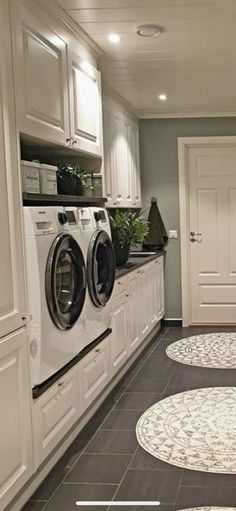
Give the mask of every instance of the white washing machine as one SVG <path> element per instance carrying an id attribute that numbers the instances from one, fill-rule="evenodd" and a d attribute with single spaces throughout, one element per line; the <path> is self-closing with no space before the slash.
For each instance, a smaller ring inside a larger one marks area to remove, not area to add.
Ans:
<path id="1" fill-rule="evenodd" d="M 81 244 L 86 264 L 87 292 L 85 302 L 85 338 L 84 345 L 86 346 L 97 339 L 104 334 L 111 325 L 111 297 L 115 279 L 115 259 L 111 236 L 110 225 L 107 210 L 100 208 L 87 208 L 79 208 L 79 214 L 82 232 L 82 239 Z"/>
<path id="2" fill-rule="evenodd" d="M 81 350 L 84 344 L 85 322 L 83 313 L 86 293 L 86 273 L 85 262 L 80 244 L 81 231 L 77 228 L 79 220 L 77 208 L 56 207 L 24 207 L 24 216 L 27 278 L 28 292 L 28 309 L 30 340 L 30 361 L 32 386 L 37 387 L 53 376 L 70 362 Z"/>

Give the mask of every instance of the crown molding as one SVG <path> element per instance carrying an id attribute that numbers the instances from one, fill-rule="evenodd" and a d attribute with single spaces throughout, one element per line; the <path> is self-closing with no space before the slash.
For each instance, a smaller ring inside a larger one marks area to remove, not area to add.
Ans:
<path id="1" fill-rule="evenodd" d="M 236 117 L 236 111 L 212 111 L 196 112 L 192 111 L 188 112 L 173 112 L 162 113 L 153 111 L 152 113 L 150 112 L 141 111 L 137 110 L 137 115 L 139 119 L 160 119 L 183 118 L 202 118 L 229 117 Z"/>
<path id="2" fill-rule="evenodd" d="M 126 112 L 128 111 L 131 115 L 137 118 L 138 118 L 138 114 L 136 109 L 123 97 L 118 93 L 106 82 L 102 80 L 102 91 L 104 95 L 104 96 L 108 96 L 118 102 L 123 108 Z"/>
<path id="3" fill-rule="evenodd" d="M 59 4 L 54 0 L 36 0 L 39 6 L 45 10 L 55 19 L 79 42 L 90 52 L 91 52 L 96 59 L 104 55 L 105 52 L 101 49 L 85 31 L 68 15 L 66 11 L 61 8 Z"/>

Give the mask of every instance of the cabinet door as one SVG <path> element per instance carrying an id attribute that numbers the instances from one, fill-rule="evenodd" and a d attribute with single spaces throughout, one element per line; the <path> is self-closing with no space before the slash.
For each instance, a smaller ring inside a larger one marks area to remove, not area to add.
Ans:
<path id="1" fill-rule="evenodd" d="M 142 341 L 145 338 L 148 332 L 149 328 L 149 306 L 150 304 L 148 298 L 148 289 L 149 283 L 146 270 L 141 269 L 137 271 L 139 276 L 138 281 L 138 291 L 137 295 L 138 305 L 138 312 L 140 320 L 140 335 Z"/>
<path id="2" fill-rule="evenodd" d="M 137 272 L 133 272 L 135 273 L 130 277 L 128 286 L 127 301 L 128 306 L 127 307 L 127 335 L 128 339 L 129 349 L 131 353 L 135 350 L 138 345 L 140 341 L 140 324 L 138 306 L 138 276 Z"/>
<path id="3" fill-rule="evenodd" d="M 0 433 L 0 492 L 1 500 L 0 509 L 3 510 L 7 504 L 27 481 L 33 472 L 32 445 L 31 417 L 30 408 L 30 389 L 28 369 L 27 348 L 27 342 L 26 331 L 22 329 L 4 338 L 0 342 L 0 406 L 1 410 Z"/>
<path id="4" fill-rule="evenodd" d="M 79 391 L 77 379 L 77 368 L 74 368 L 66 374 L 46 392 L 34 402 L 34 417 L 36 466 L 40 465 L 43 460 L 48 456 L 58 443 L 69 430 L 79 416 Z"/>
<path id="5" fill-rule="evenodd" d="M 0 5 L 0 28 L 2 36 L 0 60 L 0 231 L 1 235 L 0 294 L 0 338 L 23 326 L 25 322 L 25 310 L 24 287 L 22 234 L 22 223 L 21 219 L 22 211 L 19 184 L 17 140 L 16 122 L 14 104 L 13 79 L 11 69 L 11 51 L 10 26 L 7 2 L 3 1 Z"/>
<path id="6" fill-rule="evenodd" d="M 69 79 L 70 111 L 72 144 L 75 149 L 98 156 L 102 156 L 102 119 L 101 96 L 101 87 L 100 72 L 88 62 L 82 59 L 80 55 L 69 49 L 68 55 L 69 63 Z"/>
<path id="7" fill-rule="evenodd" d="M 132 121 L 132 140 L 131 145 L 132 163 L 133 161 L 132 170 L 132 174 L 133 194 L 132 192 L 133 198 L 133 204 L 136 207 L 141 207 L 141 188 L 140 165 L 139 142 L 139 130 L 138 125 L 136 121 Z"/>
<path id="8" fill-rule="evenodd" d="M 125 202 L 125 207 L 132 207 L 136 205 L 136 203 L 134 200 L 134 195 L 133 190 L 134 186 L 133 182 L 134 168 L 135 163 L 134 161 L 132 147 L 132 126 L 131 121 L 128 117 L 124 116 L 124 180 L 125 192 L 124 196 Z"/>
<path id="9" fill-rule="evenodd" d="M 107 384 L 110 378 L 110 358 L 109 354 L 111 338 L 109 336 L 85 357 L 81 361 L 79 365 L 79 383 L 80 389 L 81 409 L 83 413 L 88 407 L 95 399 Z"/>
<path id="10" fill-rule="evenodd" d="M 160 299 L 159 278 L 159 267 L 158 263 L 159 263 L 158 259 L 152 263 L 151 263 L 150 267 L 148 271 L 149 295 L 148 301 L 149 305 L 149 319 L 150 327 L 153 328 L 159 318 Z"/>
<path id="11" fill-rule="evenodd" d="M 127 292 L 123 292 L 112 300 L 112 328 L 111 357 L 112 373 L 115 374 L 118 370 L 124 363 L 128 356 L 127 328 L 127 298 L 126 296 Z"/>
<path id="12" fill-rule="evenodd" d="M 103 106 L 103 130 L 104 152 L 104 164 L 105 186 L 105 194 L 107 198 L 107 207 L 112 207 L 115 200 L 115 174 L 114 165 L 115 161 L 113 153 L 114 149 L 114 143 L 115 143 L 113 126 L 112 121 L 112 115 L 109 106 L 104 99 Z"/>
<path id="13" fill-rule="evenodd" d="M 14 14 L 15 44 L 15 52 L 14 61 L 17 79 L 16 86 L 20 126 L 20 131 L 25 134 L 33 136 L 43 140 L 58 143 L 65 145 L 69 135 L 69 111 L 67 77 L 66 48 L 65 42 L 47 27 L 47 20 L 43 23 L 27 9 L 19 3 L 14 3 L 13 16 Z"/>
<path id="14" fill-rule="evenodd" d="M 158 266 L 158 285 L 159 297 L 157 309 L 158 320 L 160 320 L 164 315 L 165 311 L 164 292 L 164 258 L 162 255 L 161 257 L 157 259 L 156 265 Z"/>

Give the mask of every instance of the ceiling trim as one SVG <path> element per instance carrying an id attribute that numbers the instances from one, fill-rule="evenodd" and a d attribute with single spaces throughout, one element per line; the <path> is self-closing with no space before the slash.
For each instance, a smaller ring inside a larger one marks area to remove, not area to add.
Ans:
<path id="1" fill-rule="evenodd" d="M 170 113 L 172 112 L 166 113 L 158 113 L 154 111 L 153 113 L 148 113 L 136 111 L 139 119 L 157 119 L 184 118 L 200 118 L 221 117 L 236 117 L 236 111 L 214 112 L 209 111 L 209 112 L 204 111 L 204 112 L 187 112 Z"/>
<path id="2" fill-rule="evenodd" d="M 47 2 L 44 0 L 37 0 L 37 3 L 45 10 L 50 14 L 74 37 L 89 51 L 97 58 L 103 56 L 105 53 L 94 41 L 69 15 L 66 11 L 61 8 L 59 4 L 55 0 L 51 0 Z"/>
<path id="3" fill-rule="evenodd" d="M 118 101 L 125 111 L 127 111 L 132 115 L 137 118 L 138 118 L 137 110 L 122 96 L 116 91 L 106 82 L 102 79 L 102 94 L 107 95 L 117 101 Z"/>

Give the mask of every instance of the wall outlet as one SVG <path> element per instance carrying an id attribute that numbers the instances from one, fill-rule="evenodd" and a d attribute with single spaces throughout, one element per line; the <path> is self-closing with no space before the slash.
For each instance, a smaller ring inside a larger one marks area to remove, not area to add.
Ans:
<path id="1" fill-rule="evenodd" d="M 176 239 L 178 238 L 178 234 L 177 230 L 169 230 L 169 238 L 172 239 Z"/>

